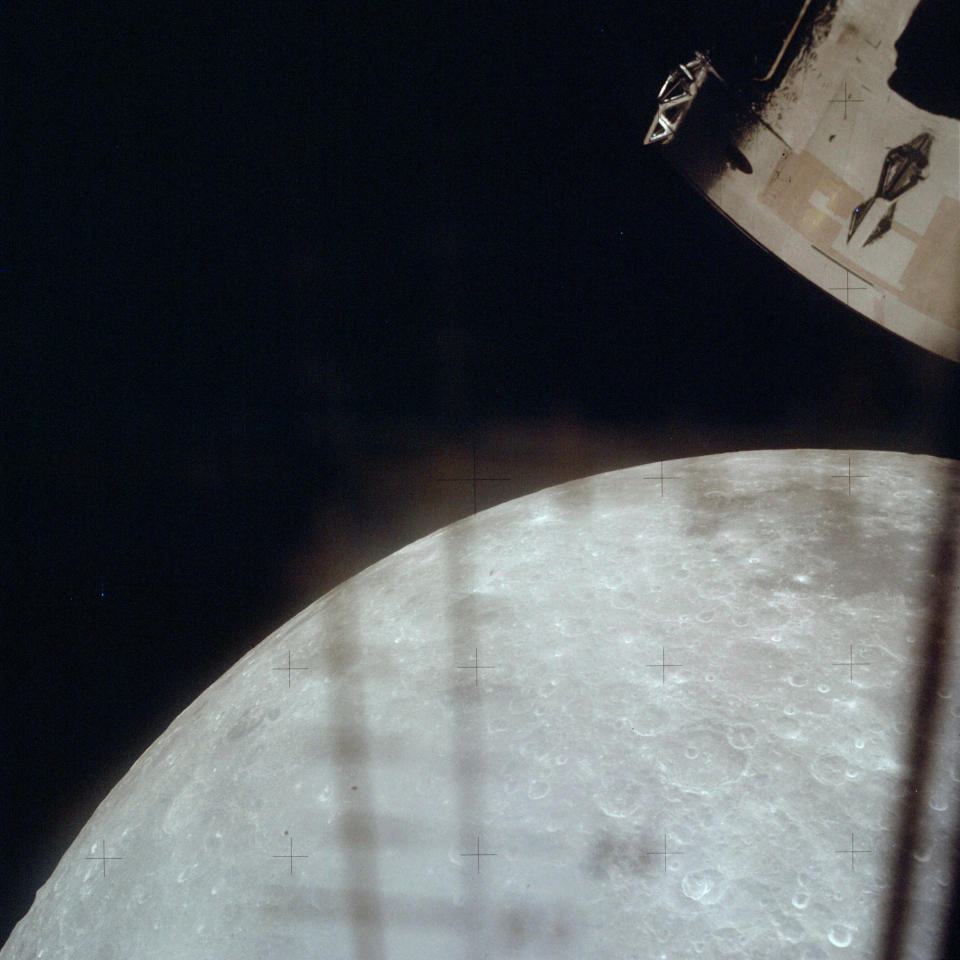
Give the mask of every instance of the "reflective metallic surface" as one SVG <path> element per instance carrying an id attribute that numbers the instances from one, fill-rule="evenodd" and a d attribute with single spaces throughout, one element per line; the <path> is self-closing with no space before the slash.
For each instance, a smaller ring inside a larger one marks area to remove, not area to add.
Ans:
<path id="1" fill-rule="evenodd" d="M 659 134 L 667 155 L 712 203 L 754 239 L 822 289 L 875 322 L 948 359 L 960 360 L 960 121 L 924 111 L 891 90 L 888 82 L 897 65 L 896 43 L 916 6 L 916 0 L 840 0 L 810 6 L 773 77 L 773 90 L 758 82 L 733 88 L 711 74 L 696 86 L 697 103 L 685 102 L 682 131 L 661 121 L 662 103 L 651 131 Z"/>
<path id="2" fill-rule="evenodd" d="M 679 66 L 670 73 L 659 92 L 657 113 L 644 139 L 644 144 L 657 143 L 666 144 L 672 141 L 680 124 L 688 112 L 697 93 L 711 71 L 708 58 L 703 54 L 698 52 L 692 60 Z"/>

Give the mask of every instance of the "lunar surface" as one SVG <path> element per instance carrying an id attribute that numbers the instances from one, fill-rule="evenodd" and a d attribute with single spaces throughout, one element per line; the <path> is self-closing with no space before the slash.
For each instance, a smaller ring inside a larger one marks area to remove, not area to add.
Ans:
<path id="1" fill-rule="evenodd" d="M 780 451 L 711 456 L 632 468 L 569 483 L 484 511 L 412 544 L 341 585 L 270 635 L 189 706 L 114 787 L 61 860 L 3 949 L 2 960 L 236 960 L 344 958 L 805 958 L 876 958 L 890 897 L 908 776 L 914 698 L 922 668 L 932 560 L 952 468 L 948 461 L 902 454 L 855 451 Z M 924 708 L 932 752 L 929 787 L 911 817 L 917 828 L 906 957 L 933 957 L 946 894 L 960 787 L 960 672 L 951 650 L 941 692 Z"/>

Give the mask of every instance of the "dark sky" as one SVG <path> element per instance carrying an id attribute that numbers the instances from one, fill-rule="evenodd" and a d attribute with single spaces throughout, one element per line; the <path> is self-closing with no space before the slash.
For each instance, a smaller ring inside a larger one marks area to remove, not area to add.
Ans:
<path id="1" fill-rule="evenodd" d="M 844 309 L 757 248 L 706 204 L 642 141 L 659 83 L 676 61 L 708 43 L 729 72 L 749 72 L 765 58 L 789 3 L 593 4 L 291 4 L 161 4 L 3 5 L 11 84 L 5 110 L 3 418 L 7 443 L 2 704 L 0 942 L 109 788 L 180 710 L 267 632 L 345 576 L 473 508 L 468 488 L 440 490 L 435 478 L 467 471 L 475 443 L 481 470 L 507 471 L 511 482 L 483 488 L 480 507 L 590 472 L 654 460 L 751 447 L 870 447 L 958 456 L 941 404 L 958 383 L 955 368 Z M 748 8 L 767 33 L 747 49 L 741 28 Z"/>

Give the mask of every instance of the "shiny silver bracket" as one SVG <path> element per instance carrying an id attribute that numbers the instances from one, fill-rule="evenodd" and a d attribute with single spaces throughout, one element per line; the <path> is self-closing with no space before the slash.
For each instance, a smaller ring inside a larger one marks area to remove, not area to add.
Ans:
<path id="1" fill-rule="evenodd" d="M 670 73 L 659 92 L 657 113 L 644 139 L 644 145 L 655 143 L 666 144 L 672 141 L 680 124 L 689 110 L 695 97 L 706 80 L 709 73 L 715 73 L 706 55 L 696 51 L 695 58 L 685 64 L 681 64 Z"/>

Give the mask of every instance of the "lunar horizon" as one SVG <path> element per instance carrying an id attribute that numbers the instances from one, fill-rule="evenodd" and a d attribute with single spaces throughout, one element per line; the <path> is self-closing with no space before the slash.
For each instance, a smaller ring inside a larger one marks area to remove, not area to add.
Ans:
<path id="1" fill-rule="evenodd" d="M 870 451 L 792 450 L 715 455 L 639 466 L 564 484 L 486 510 L 416 541 L 334 589 L 265 639 L 188 707 L 115 786 L 74 841 L 3 949 L 2 960 L 41 957 L 431 957 L 436 956 L 877 957 L 892 906 L 906 916 L 904 957 L 933 957 L 949 890 L 951 849 L 957 825 L 960 682 L 954 653 L 946 655 L 923 731 L 931 750 L 921 795 L 911 798 L 914 697 L 924 674 L 932 566 L 956 479 L 956 463 L 930 457 Z M 910 897 L 896 903 L 904 811 L 912 818 Z"/>

